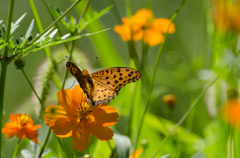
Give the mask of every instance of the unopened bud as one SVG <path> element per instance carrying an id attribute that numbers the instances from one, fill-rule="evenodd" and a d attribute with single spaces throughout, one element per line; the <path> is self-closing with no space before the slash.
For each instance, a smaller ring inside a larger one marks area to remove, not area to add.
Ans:
<path id="1" fill-rule="evenodd" d="M 166 106 L 170 108 L 171 108 L 175 107 L 176 101 L 176 97 L 175 96 L 171 94 L 168 94 L 163 96 L 163 101 Z"/>
<path id="2" fill-rule="evenodd" d="M 228 89 L 227 92 L 228 100 L 234 99 L 238 98 L 239 94 L 239 93 L 238 89 L 230 88 L 232 89 Z"/>
<path id="3" fill-rule="evenodd" d="M 17 69 L 23 69 L 25 65 L 25 63 L 22 59 L 18 59 L 14 61 L 15 67 Z"/>
<path id="4" fill-rule="evenodd" d="M 143 148 L 147 148 L 148 146 L 148 140 L 146 139 L 142 139 L 141 142 L 141 144 Z"/>

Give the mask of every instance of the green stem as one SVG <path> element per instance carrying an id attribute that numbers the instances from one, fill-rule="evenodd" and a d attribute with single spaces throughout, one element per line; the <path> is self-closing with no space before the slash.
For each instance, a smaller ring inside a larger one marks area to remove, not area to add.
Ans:
<path id="1" fill-rule="evenodd" d="M 28 83 L 36 96 L 39 101 L 41 105 L 41 107 L 44 113 L 45 109 L 43 105 L 42 101 L 38 95 L 30 81 L 25 72 L 24 69 L 21 69 L 23 74 L 24 74 L 25 77 Z"/>
<path id="2" fill-rule="evenodd" d="M 78 157 L 77 156 L 77 153 L 75 149 L 74 151 L 74 158 Z"/>
<path id="3" fill-rule="evenodd" d="M 138 144 L 139 138 L 143 124 L 144 119 L 148 109 L 149 104 L 149 100 L 152 92 L 154 83 L 157 70 L 158 66 L 161 56 L 168 34 L 168 31 L 172 22 L 173 22 L 176 17 L 180 11 L 187 0 L 183 0 L 182 2 L 176 11 L 173 15 L 170 20 L 170 24 L 168 26 L 166 33 L 165 33 L 163 42 L 160 47 L 159 49 L 157 58 L 155 64 L 152 78 L 152 82 L 150 84 L 149 92 L 147 94 L 145 108 L 142 116 L 140 122 L 138 130 L 136 134 L 136 136 L 134 140 L 133 147 L 133 151 L 134 153 Z"/>
<path id="4" fill-rule="evenodd" d="M 36 22 L 37 27 L 39 32 L 43 32 L 44 31 L 42 25 L 41 21 L 39 17 L 38 13 L 33 0 L 29 0 L 29 1 L 33 15 Z M 54 69 L 57 70 L 57 65 L 53 58 L 51 54 L 50 48 L 49 47 L 45 47 L 47 48 L 44 48 L 44 52 L 46 57 L 48 57 L 54 66 Z"/>
<path id="5" fill-rule="evenodd" d="M 34 38 L 29 42 L 28 41 L 28 45 L 30 45 L 37 40 L 45 33 L 51 28 L 59 21 L 69 12 L 82 0 L 77 0 L 74 4 L 69 7 L 62 15 L 58 18 L 50 25 L 42 32 L 41 33 L 39 36 L 37 36 Z"/>
<path id="6" fill-rule="evenodd" d="M 42 0 L 43 4 L 44 4 L 48 11 L 50 16 L 51 16 L 53 22 L 54 21 L 56 20 L 53 14 L 49 8 L 48 4 L 44 1 L 46 0 Z M 58 33 L 62 38 L 63 34 L 64 33 L 62 33 L 60 28 L 56 22 L 55 26 L 58 30 Z M 68 52 L 69 50 L 67 43 L 64 43 L 64 45 L 67 50 Z"/>
<path id="7" fill-rule="evenodd" d="M 7 58 L 8 52 L 8 48 L 6 45 L 3 50 L 3 54 L 1 62 L 0 82 L 0 121 L 0 128 L 2 128 L 3 113 L 4 99 L 5 82 L 6 78 L 7 68 L 9 61 L 7 61 L 8 57 Z M 12 19 L 13 15 L 14 5 L 15 0 L 10 0 L 8 16 L 7 25 L 6 33 L 5 36 L 4 43 L 8 43 L 9 42 L 11 26 Z M 2 131 L 1 129 L 0 138 L 0 158 L 2 157 L 1 150 L 2 152 Z"/>
<path id="8" fill-rule="evenodd" d="M 90 4 L 91 0 L 87 0 L 84 10 L 82 13 L 81 18 L 80 16 L 79 23 L 80 21 L 80 20 L 84 18 L 86 12 Z"/>
<path id="9" fill-rule="evenodd" d="M 41 157 L 44 151 L 46 145 L 48 141 L 49 137 L 51 133 L 51 131 L 50 127 L 49 127 L 45 140 L 40 152 L 38 158 L 42 158 Z"/>
<path id="10" fill-rule="evenodd" d="M 157 152 L 154 152 L 151 156 L 151 158 L 152 158 L 160 151 L 163 144 L 169 137 L 182 123 L 187 117 L 189 114 L 197 104 L 206 92 L 217 80 L 226 68 L 226 66 L 221 73 L 205 88 L 194 102 L 192 103 L 187 111 L 174 127 L 163 140 L 156 151 Z"/>
<path id="11" fill-rule="evenodd" d="M 19 146 L 21 140 L 20 137 L 14 151 L 13 158 L 15 158 L 18 152 Z"/>

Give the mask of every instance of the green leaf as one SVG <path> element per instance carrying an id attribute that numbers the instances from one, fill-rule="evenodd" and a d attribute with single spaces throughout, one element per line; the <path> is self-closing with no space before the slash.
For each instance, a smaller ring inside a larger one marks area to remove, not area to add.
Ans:
<path id="1" fill-rule="evenodd" d="M 126 136 L 118 134 L 114 134 L 114 137 L 113 137 L 115 144 L 115 150 L 118 158 L 128 158 L 130 154 L 131 147 L 131 143 L 130 139 Z"/>
<path id="2" fill-rule="evenodd" d="M 48 43 L 46 45 L 44 40 L 41 41 L 45 43 L 41 45 L 39 45 L 39 40 L 36 42 L 35 43 L 38 47 L 34 49 L 29 51 L 30 52 L 25 53 L 24 56 L 25 56 L 30 53 L 43 49 L 43 48 L 56 45 L 68 42 L 79 39 L 85 37 L 90 36 L 94 34 L 100 33 L 105 31 L 109 29 L 107 29 L 93 33 L 81 35 L 74 36 L 66 39 L 64 39 L 60 41 L 56 40 L 58 41 L 54 40 L 56 41 L 51 41 Z M 24 49 L 26 50 L 29 48 Z M 62 36 L 63 37 L 66 35 Z"/>
<path id="3" fill-rule="evenodd" d="M 12 23 L 11 28 L 11 33 L 10 34 L 14 33 L 15 31 L 19 26 L 18 24 L 20 23 L 27 13 L 25 13 L 14 23 Z"/>
<path id="4" fill-rule="evenodd" d="M 25 35 L 25 39 L 29 38 L 31 35 L 32 30 L 34 25 L 34 19 L 33 19 L 30 24 L 28 29 Z"/>

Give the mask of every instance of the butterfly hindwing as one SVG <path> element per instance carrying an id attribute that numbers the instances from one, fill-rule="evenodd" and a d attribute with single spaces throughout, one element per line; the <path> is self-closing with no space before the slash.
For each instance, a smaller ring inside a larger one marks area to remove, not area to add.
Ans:
<path id="1" fill-rule="evenodd" d="M 94 85 L 96 88 L 94 95 L 94 97 L 97 105 L 99 101 L 100 102 L 104 102 L 102 103 L 108 102 L 114 98 L 118 93 L 122 87 L 126 85 L 127 83 L 134 82 L 140 78 L 141 77 L 141 73 L 138 71 L 134 69 L 126 67 L 118 67 L 114 68 L 111 68 L 105 69 L 92 73 L 92 77 Z M 101 89 L 101 91 L 97 91 L 100 89 Z"/>

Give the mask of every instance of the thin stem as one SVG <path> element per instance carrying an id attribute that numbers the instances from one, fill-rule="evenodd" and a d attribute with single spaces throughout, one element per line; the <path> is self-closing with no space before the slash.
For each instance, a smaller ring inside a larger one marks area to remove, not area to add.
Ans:
<path id="1" fill-rule="evenodd" d="M 136 135 L 134 142 L 133 150 L 135 153 L 136 148 L 138 144 L 140 134 L 143 124 L 144 119 L 148 109 L 149 104 L 149 100 L 152 92 L 154 83 L 157 70 L 158 66 L 161 56 L 163 49 L 164 46 L 167 38 L 168 32 L 169 29 L 171 24 L 174 20 L 180 11 L 187 0 L 183 0 L 182 2 L 176 11 L 173 15 L 170 20 L 170 24 L 168 26 L 166 33 L 165 32 L 163 43 L 162 43 L 158 52 L 158 54 L 155 64 L 152 78 L 152 82 L 150 83 L 150 87 L 148 92 L 147 94 L 145 108 L 142 116 L 140 121 L 139 128 Z"/>
<path id="2" fill-rule="evenodd" d="M 18 152 L 19 146 L 21 139 L 19 137 L 18 142 L 16 146 L 14 151 L 13 158 L 15 158 Z"/>
<path id="3" fill-rule="evenodd" d="M 44 151 L 44 149 L 48 141 L 49 137 L 51 133 L 51 129 L 49 127 L 47 134 L 43 145 L 39 154 L 38 158 L 42 158 L 41 157 Z"/>
<path id="4" fill-rule="evenodd" d="M 43 29 L 40 18 L 39 17 L 38 13 L 33 0 L 29 0 L 29 1 L 33 15 L 36 22 L 37 27 L 39 32 L 43 32 Z M 56 64 L 52 57 L 49 47 L 45 47 L 47 48 L 44 48 L 45 56 L 49 58 L 50 58 L 50 59 L 56 69 Z"/>
<path id="5" fill-rule="evenodd" d="M 55 21 L 56 20 L 53 14 L 49 8 L 49 7 L 45 0 L 42 0 L 43 3 L 47 9 L 52 19 L 52 21 Z M 62 33 L 60 28 L 56 22 L 55 27 L 58 28 L 58 32 L 61 37 L 63 36 L 63 33 Z M 67 43 L 64 43 L 64 45 L 67 50 L 68 52 L 69 50 Z"/>
<path id="6" fill-rule="evenodd" d="M 2 127 L 3 114 L 4 98 L 5 82 L 6 78 L 7 68 L 9 61 L 7 61 L 8 57 L 7 58 L 8 52 L 8 48 L 6 45 L 3 50 L 3 54 L 1 62 L 0 82 L 0 121 L 0 130 Z M 8 43 L 9 42 L 11 26 L 12 19 L 13 15 L 14 5 L 15 0 L 10 0 L 8 16 L 7 25 L 6 33 L 4 41 L 4 43 Z M 1 150 L 2 152 L 2 131 L 1 129 L 0 136 L 0 158 L 2 157 Z"/>
<path id="7" fill-rule="evenodd" d="M 80 23 L 81 19 L 83 19 L 88 8 L 90 4 L 91 0 L 87 0 L 84 10 L 82 13 L 81 17 L 80 17 L 79 21 Z"/>
<path id="8" fill-rule="evenodd" d="M 77 153 L 75 149 L 74 151 L 74 158 L 78 157 L 77 156 Z"/>
<path id="9" fill-rule="evenodd" d="M 24 70 L 25 69 L 21 69 L 21 70 L 25 77 L 28 83 L 36 96 L 39 101 L 41 105 L 42 110 L 44 113 L 45 109 L 43 105 L 42 101 L 35 90 L 32 84 L 26 74 Z"/>
<path id="10" fill-rule="evenodd" d="M 58 18 L 50 25 L 38 36 L 37 36 L 31 40 L 28 44 L 29 45 L 30 45 L 35 41 L 37 40 L 45 33 L 59 21 L 69 12 L 82 0 L 77 0 L 74 4 L 69 7 L 62 15 Z"/>

